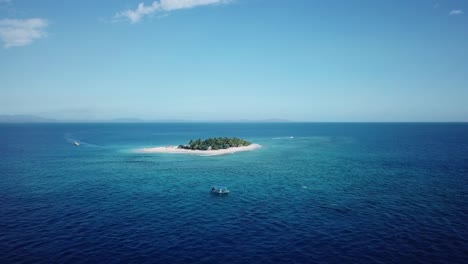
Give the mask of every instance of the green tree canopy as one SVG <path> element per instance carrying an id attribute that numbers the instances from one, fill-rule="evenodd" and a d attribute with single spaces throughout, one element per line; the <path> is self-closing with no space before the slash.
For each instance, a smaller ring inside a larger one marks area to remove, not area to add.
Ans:
<path id="1" fill-rule="evenodd" d="M 179 145 L 179 148 L 189 149 L 196 150 L 210 150 L 226 149 L 232 147 L 238 147 L 251 145 L 252 143 L 248 141 L 239 138 L 233 137 L 235 138 L 229 138 L 225 137 L 223 138 L 220 137 L 216 138 L 210 138 L 203 140 L 202 139 L 192 140 L 189 141 L 188 145 Z"/>

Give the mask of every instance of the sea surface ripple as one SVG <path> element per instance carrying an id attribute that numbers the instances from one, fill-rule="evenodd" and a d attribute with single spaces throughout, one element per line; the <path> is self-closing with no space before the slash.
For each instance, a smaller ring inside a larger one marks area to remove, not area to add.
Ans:
<path id="1" fill-rule="evenodd" d="M 0 263 L 327 263 L 468 263 L 468 124 L 349 124 L 291 123 L 269 124 L 189 124 L 0 124 Z M 259 150 L 216 157 L 133 153 L 132 148 L 181 144 L 193 139 L 213 136 L 237 136 L 262 145 Z M 228 196 L 213 196 L 209 191 L 213 184 L 225 184 L 232 190 Z M 77 147 L 71 144 L 75 139 L 87 143 Z"/>

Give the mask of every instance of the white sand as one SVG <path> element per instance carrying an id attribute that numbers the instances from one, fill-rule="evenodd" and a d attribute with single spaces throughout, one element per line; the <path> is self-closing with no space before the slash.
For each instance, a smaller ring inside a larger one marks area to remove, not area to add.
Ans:
<path id="1" fill-rule="evenodd" d="M 227 149 L 211 150 L 196 150 L 180 149 L 176 146 L 157 147 L 147 148 L 138 149 L 137 152 L 144 153 L 161 153 L 192 154 L 206 156 L 210 156 L 230 154 L 234 153 L 239 152 L 254 150 L 262 146 L 258 144 L 252 144 L 248 146 L 232 147 Z"/>

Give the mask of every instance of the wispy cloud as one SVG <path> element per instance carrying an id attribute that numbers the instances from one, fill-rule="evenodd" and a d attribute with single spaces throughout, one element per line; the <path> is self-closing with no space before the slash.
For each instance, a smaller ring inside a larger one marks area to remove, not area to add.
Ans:
<path id="1" fill-rule="evenodd" d="M 42 38 L 46 36 L 45 30 L 48 25 L 47 20 L 38 18 L 34 18 L 30 19 L 0 19 L 0 38 L 3 42 L 5 48 L 21 46 L 29 45 L 36 40 Z"/>
<path id="2" fill-rule="evenodd" d="M 7 3 L 11 2 L 11 0 L 0 0 L 0 3 Z"/>
<path id="3" fill-rule="evenodd" d="M 460 15 L 464 14 L 463 10 L 454 10 L 456 9 L 452 10 L 449 12 L 449 15 Z"/>
<path id="4" fill-rule="evenodd" d="M 128 19 L 132 23 L 136 23 L 140 21 L 144 16 L 160 12 L 167 12 L 175 10 L 193 8 L 193 7 L 210 5 L 221 4 L 225 4 L 231 2 L 231 0 L 160 0 L 152 2 L 153 3 L 149 5 L 145 5 L 144 3 L 139 3 L 138 7 L 134 10 L 131 9 L 120 12 L 115 15 L 116 18 L 121 18 Z"/>

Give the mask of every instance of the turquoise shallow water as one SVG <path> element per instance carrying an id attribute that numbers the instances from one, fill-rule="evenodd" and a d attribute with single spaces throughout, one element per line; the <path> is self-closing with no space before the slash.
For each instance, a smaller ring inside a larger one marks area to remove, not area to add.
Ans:
<path id="1" fill-rule="evenodd" d="M 0 125 L 0 263 L 87 263 L 91 262 L 122 263 L 210 263 L 222 261 L 233 263 L 295 263 L 332 262 L 387 263 L 416 262 L 463 263 L 468 261 L 468 201 L 468 124 L 325 124 L 303 123 L 267 124 L 34 124 Z M 193 137 L 236 136 L 263 145 L 259 150 L 231 155 L 211 157 L 171 154 L 139 154 L 132 150 L 142 147 L 185 143 Z M 227 197 L 211 196 L 209 190 L 212 184 L 225 184 L 232 190 Z M 83 142 L 79 148 L 71 144 L 75 139 Z"/>

